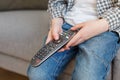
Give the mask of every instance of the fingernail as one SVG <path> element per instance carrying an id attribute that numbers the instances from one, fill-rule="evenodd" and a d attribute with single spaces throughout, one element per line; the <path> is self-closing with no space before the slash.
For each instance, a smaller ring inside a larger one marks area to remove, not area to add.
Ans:
<path id="1" fill-rule="evenodd" d="M 55 40 L 58 40 L 58 37 L 55 37 Z"/>
<path id="2" fill-rule="evenodd" d="M 71 48 L 66 48 L 68 50 Z"/>

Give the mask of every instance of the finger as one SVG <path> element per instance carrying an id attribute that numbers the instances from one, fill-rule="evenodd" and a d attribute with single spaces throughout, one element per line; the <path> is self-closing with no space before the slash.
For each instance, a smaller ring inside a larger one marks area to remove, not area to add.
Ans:
<path id="1" fill-rule="evenodd" d="M 59 37 L 58 33 L 53 32 L 53 34 L 52 35 L 55 40 L 58 40 L 59 38 Z"/>
<path id="2" fill-rule="evenodd" d="M 65 45 L 64 49 L 67 50 L 71 49 L 69 48 L 71 47 L 66 47 Z"/>
<path id="3" fill-rule="evenodd" d="M 57 52 L 62 52 L 66 49 L 62 48 Z"/>
<path id="4" fill-rule="evenodd" d="M 76 42 L 78 42 L 80 38 L 81 37 L 79 31 L 68 43 L 66 46 L 68 48 L 74 46 Z"/>
<path id="5" fill-rule="evenodd" d="M 53 39 L 50 31 L 49 31 L 46 41 L 46 43 L 44 44 L 46 44 L 52 40 Z"/>
<path id="6" fill-rule="evenodd" d="M 84 40 L 80 39 L 75 43 L 71 45 L 74 46 L 75 46 L 83 42 L 83 41 Z"/>
<path id="7" fill-rule="evenodd" d="M 55 40 L 58 40 L 59 38 L 59 34 L 62 33 L 62 28 L 57 28 L 59 27 L 55 28 L 54 28 L 52 32 L 52 35 Z"/>
<path id="8" fill-rule="evenodd" d="M 78 24 L 72 27 L 71 30 L 76 30 L 82 28 L 84 24 L 83 23 L 79 23 L 81 24 Z"/>
<path id="9" fill-rule="evenodd" d="M 68 49 L 74 45 L 78 39 L 76 38 L 74 38 L 70 40 L 66 46 L 67 50 Z"/>
<path id="10" fill-rule="evenodd" d="M 52 40 L 52 38 L 51 37 L 47 37 L 46 41 L 45 45 L 46 44 Z"/>

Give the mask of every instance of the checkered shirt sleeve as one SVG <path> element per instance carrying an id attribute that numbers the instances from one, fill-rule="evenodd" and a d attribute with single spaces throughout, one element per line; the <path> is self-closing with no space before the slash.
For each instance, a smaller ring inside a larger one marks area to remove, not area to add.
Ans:
<path id="1" fill-rule="evenodd" d="M 48 3 L 48 10 L 46 10 L 50 13 L 51 17 L 51 18 L 64 17 L 64 14 L 72 8 L 74 4 L 74 0 L 49 0 Z"/>
<path id="2" fill-rule="evenodd" d="M 114 2 L 113 6 L 108 9 L 105 11 L 104 11 L 105 12 L 101 14 L 100 18 L 104 18 L 107 19 L 107 20 L 109 24 L 109 30 L 111 31 L 115 31 L 119 33 L 120 36 L 120 0 L 114 0 L 117 2 Z M 103 8 L 101 10 L 103 10 L 106 6 L 110 6 L 108 4 L 108 2 L 104 2 L 104 5 L 99 6 L 100 4 L 99 5 L 98 3 L 99 8 Z M 101 12 L 102 12 L 102 11 L 101 11 Z"/>
<path id="3" fill-rule="evenodd" d="M 62 17 L 63 17 L 63 15 L 66 10 L 66 4 L 64 0 L 49 0 L 48 3 L 48 10 L 47 11 L 51 14 L 51 18 Z"/>

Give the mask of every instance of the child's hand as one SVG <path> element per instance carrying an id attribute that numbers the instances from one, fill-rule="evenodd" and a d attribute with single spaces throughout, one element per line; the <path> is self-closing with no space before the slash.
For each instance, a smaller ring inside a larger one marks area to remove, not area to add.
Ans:
<path id="1" fill-rule="evenodd" d="M 95 20 L 89 21 L 82 23 L 79 24 L 74 26 L 75 27 L 70 28 L 73 30 L 81 29 L 80 30 L 79 32 L 78 30 L 78 32 L 67 44 L 64 48 L 64 50 L 70 49 L 69 48 L 69 47 L 78 45 L 79 44 L 97 35 L 99 35 L 99 34 L 104 32 L 108 30 L 109 28 L 108 21 L 107 23 L 106 19 L 101 19 L 99 20 Z"/>
<path id="2" fill-rule="evenodd" d="M 54 39 L 55 40 L 59 39 L 59 35 L 62 31 L 63 19 L 61 18 L 57 18 L 53 19 L 51 23 L 51 27 L 49 31 L 48 36 L 46 42 L 46 44 L 50 41 Z"/>

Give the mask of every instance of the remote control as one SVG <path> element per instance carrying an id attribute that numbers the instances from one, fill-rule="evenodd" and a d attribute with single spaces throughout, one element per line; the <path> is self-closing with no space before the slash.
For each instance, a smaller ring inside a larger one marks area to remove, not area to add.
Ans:
<path id="1" fill-rule="evenodd" d="M 34 67 L 36 67 L 40 65 L 41 64 L 52 55 L 61 48 L 67 43 L 71 40 L 72 37 L 76 34 L 77 30 L 76 31 L 68 30 L 67 31 L 63 31 L 60 35 L 58 40 L 53 40 L 43 46 L 33 57 L 31 61 L 31 65 Z"/>

